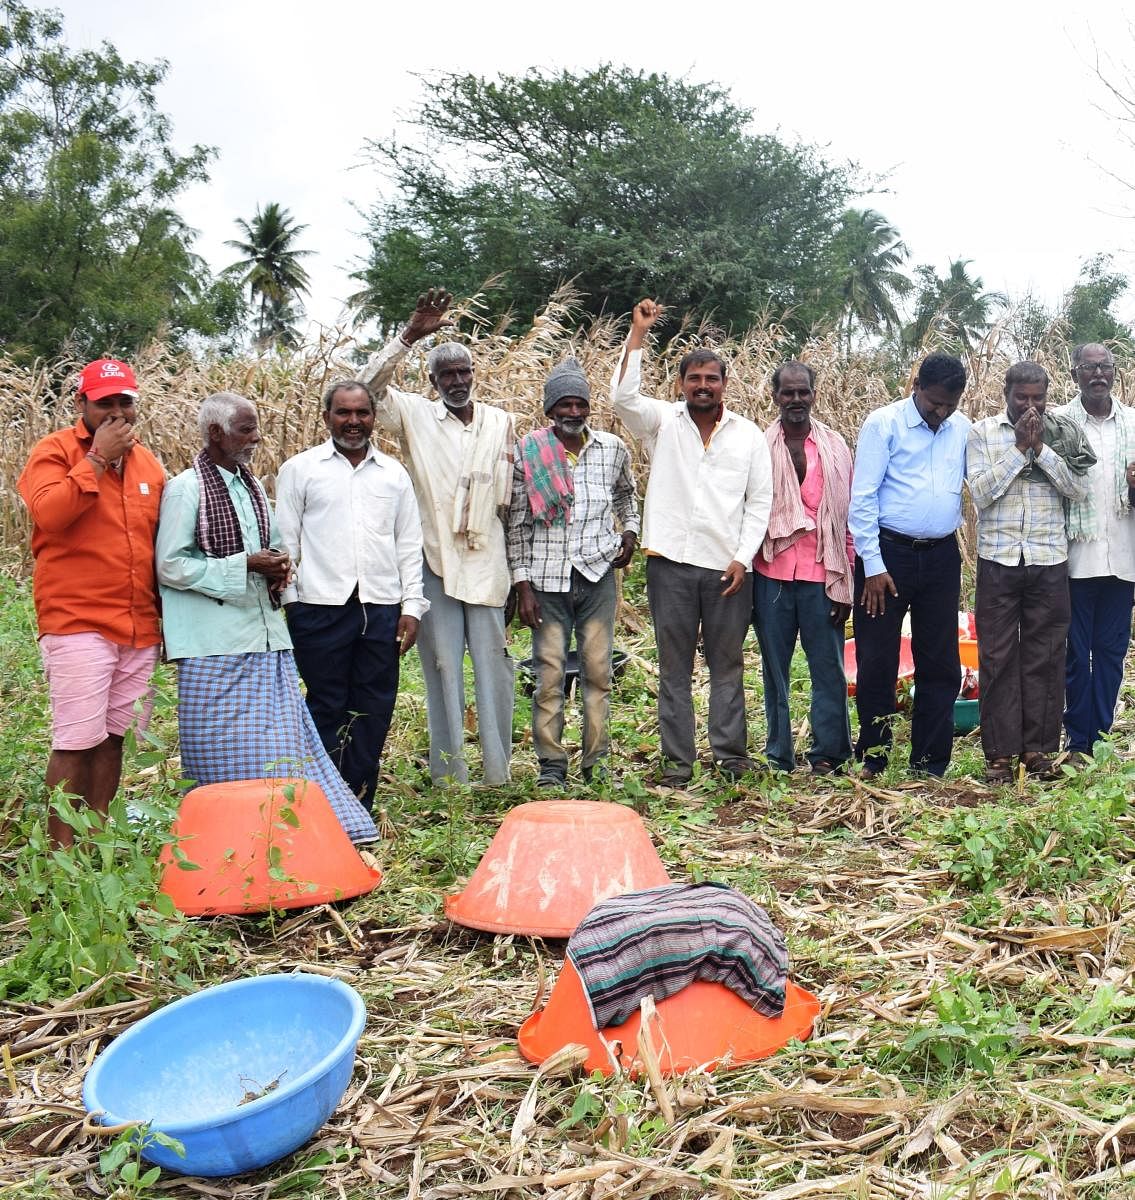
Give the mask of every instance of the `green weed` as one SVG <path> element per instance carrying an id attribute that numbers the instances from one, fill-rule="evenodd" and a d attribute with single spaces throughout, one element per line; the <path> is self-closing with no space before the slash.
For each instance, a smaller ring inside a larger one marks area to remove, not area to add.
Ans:
<path id="1" fill-rule="evenodd" d="M 146 1168 L 142 1155 L 147 1147 L 155 1145 L 170 1149 L 180 1157 L 185 1155 L 184 1146 L 177 1140 L 153 1129 L 147 1124 L 133 1126 L 122 1131 L 99 1156 L 99 1170 L 105 1182 L 115 1189 L 114 1195 L 134 1200 L 148 1195 L 161 1176 L 161 1168 L 155 1164 Z"/>
<path id="2" fill-rule="evenodd" d="M 951 1077 L 964 1068 L 991 1075 L 1001 1066 L 1011 1062 L 1020 1055 L 1020 1022 L 1016 1010 L 1008 1002 L 1000 1003 L 988 992 L 980 990 L 973 983 L 972 974 L 952 977 L 947 984 L 935 987 L 930 998 L 938 1020 L 919 1026 L 898 1046 L 890 1045 L 883 1048 L 882 1057 L 886 1065 L 917 1071 L 921 1076 L 942 1073 Z"/>
<path id="3" fill-rule="evenodd" d="M 940 865 L 966 886 L 985 893 L 1010 884 L 1032 891 L 1053 892 L 1069 884 L 1115 868 L 1119 860 L 1130 857 L 1135 850 L 1135 842 L 1116 821 L 1128 813 L 1127 792 L 1135 782 L 1135 768 L 1128 767 L 1118 774 L 1087 775 L 1084 786 L 1074 787 L 1070 783 L 1030 804 L 1002 803 L 954 810 L 929 835 L 938 844 Z"/>
<path id="4" fill-rule="evenodd" d="M 95 994 L 102 999 L 119 999 L 126 995 L 120 978 L 144 970 L 184 988 L 215 970 L 218 950 L 228 963 L 236 956 L 232 946 L 183 916 L 159 887 L 158 854 L 170 836 L 158 831 L 168 827 L 170 812 L 156 803 L 131 804 L 144 820 L 135 826 L 128 818 L 125 798 L 116 797 L 105 822 L 85 808 L 77 809 L 59 792 L 50 801 L 53 811 L 75 831 L 75 846 L 69 849 L 52 848 L 43 821 L 32 819 L 25 824 L 25 849 L 14 861 L 4 904 L 24 917 L 24 941 L 13 957 L 0 964 L 0 996 L 40 1002 L 54 996 L 70 995 L 99 984 Z"/>

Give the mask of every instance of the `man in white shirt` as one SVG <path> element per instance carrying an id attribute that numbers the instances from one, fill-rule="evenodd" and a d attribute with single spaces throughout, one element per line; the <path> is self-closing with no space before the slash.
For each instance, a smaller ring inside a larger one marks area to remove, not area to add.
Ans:
<path id="1" fill-rule="evenodd" d="M 416 642 L 420 619 L 430 607 L 423 594 L 421 524 L 410 478 L 402 465 L 372 445 L 375 414 L 370 394 L 361 383 L 336 379 L 323 393 L 323 418 L 330 440 L 285 461 L 278 474 L 276 515 L 282 539 L 297 569 L 294 581 L 284 594 L 295 658 L 307 690 L 307 704 L 323 743 L 348 785 L 369 811 L 373 805 L 378 767 L 393 714 L 398 687 L 400 659 Z"/>
<path id="2" fill-rule="evenodd" d="M 1071 373 L 1081 392 L 1074 401 L 1056 410 L 1080 426 L 1097 460 L 1088 475 L 1090 490 L 1088 500 L 1068 506 L 1068 565 L 1071 619 L 1068 633 L 1064 722 L 1067 748 L 1073 755 L 1089 756 L 1096 741 L 1112 727 L 1130 635 L 1135 581 L 1135 510 L 1132 505 L 1135 476 L 1135 411 L 1112 398 L 1116 366 L 1111 352 L 1101 344 L 1085 344 L 1074 349 Z"/>
<path id="3" fill-rule="evenodd" d="M 743 678 L 743 645 L 752 612 L 751 564 L 765 536 L 771 504 L 772 478 L 769 446 L 758 426 L 723 407 L 727 368 L 721 358 L 707 349 L 691 351 L 678 365 L 683 399 L 673 404 L 640 394 L 642 346 L 662 309 L 648 298 L 633 310 L 631 333 L 611 387 L 614 409 L 632 436 L 641 441 L 652 463 L 644 503 L 643 545 L 647 556 L 647 586 L 658 651 L 660 740 L 663 763 L 661 783 L 680 787 L 690 780 L 696 755 L 691 680 L 699 632 L 710 676 L 709 741 L 715 762 L 724 775 L 735 778 L 754 766 L 748 754 Z"/>
<path id="4" fill-rule="evenodd" d="M 505 642 L 504 608 L 510 588 L 504 524 L 512 488 L 513 421 L 509 412 L 473 399 L 473 363 L 467 347 L 455 342 L 440 343 L 429 352 L 426 371 L 440 398 L 436 400 L 390 387 L 395 368 L 414 344 L 452 322 L 445 314 L 453 298 L 442 289 L 422 295 L 404 331 L 369 359 L 360 376 L 375 400 L 377 421 L 386 432 L 399 440 L 419 503 L 424 545 L 423 584 L 430 609 L 420 628 L 419 648 L 425 680 L 430 741 L 430 772 L 434 782 L 469 780 L 463 749 L 465 709 L 464 658 L 466 646 L 472 661 L 484 783 L 496 786 L 509 782 L 515 674 Z"/>

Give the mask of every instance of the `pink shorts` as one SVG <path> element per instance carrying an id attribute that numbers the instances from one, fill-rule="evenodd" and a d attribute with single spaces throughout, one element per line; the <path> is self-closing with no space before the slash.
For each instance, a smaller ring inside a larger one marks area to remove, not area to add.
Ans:
<path id="1" fill-rule="evenodd" d="M 43 635 L 38 641 L 48 682 L 53 718 L 53 750 L 86 750 L 101 744 L 108 735 L 122 736 L 131 726 L 145 730 L 152 710 L 153 691 L 149 683 L 160 650 L 157 645 L 139 649 L 113 643 L 93 631 L 68 635 Z"/>

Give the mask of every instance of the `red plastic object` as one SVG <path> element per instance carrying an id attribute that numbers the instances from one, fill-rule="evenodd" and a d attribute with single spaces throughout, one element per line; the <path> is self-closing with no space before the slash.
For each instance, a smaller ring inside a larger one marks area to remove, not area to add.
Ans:
<path id="1" fill-rule="evenodd" d="M 793 1039 L 807 1040 L 821 1008 L 816 996 L 788 981 L 784 1013 L 775 1019 L 763 1016 L 723 984 L 698 981 L 656 1004 L 658 1019 L 650 1033 L 664 1074 L 681 1073 L 700 1066 L 738 1065 L 770 1056 Z M 517 1036 L 521 1053 L 531 1062 L 540 1063 L 567 1044 L 577 1043 L 589 1049 L 583 1068 L 609 1074 L 614 1070 L 611 1056 L 602 1043 L 605 1039 L 622 1068 L 634 1071 L 641 1018 L 639 1012 L 621 1025 L 595 1031 L 580 976 L 569 959 L 564 963 L 545 1008 L 526 1019 Z"/>
<path id="2" fill-rule="evenodd" d="M 895 685 L 904 680 L 912 680 L 914 676 L 914 663 L 910 637 L 903 635 L 900 639 L 898 676 Z M 849 639 L 845 641 L 844 656 L 844 666 L 849 696 L 855 696 L 857 671 L 855 639 Z"/>
<path id="3" fill-rule="evenodd" d="M 671 882 L 640 818 L 633 810 L 619 804 L 589 801 L 555 800 L 524 803 L 510 810 L 462 893 L 446 898 L 446 916 L 458 924 L 485 931 L 560 938 L 568 937 L 597 902 L 610 897 Z"/>
<path id="4" fill-rule="evenodd" d="M 364 862 L 341 827 L 323 791 L 315 782 L 299 779 L 257 779 L 195 787 L 186 794 L 172 828 L 180 855 L 174 856 L 172 844 L 164 847 L 159 860 L 164 866 L 161 888 L 183 913 L 193 916 L 252 913 L 320 904 L 368 893 L 378 886 L 382 873 Z M 196 865 L 197 869 L 185 869 L 178 865 L 178 856 Z"/>
<path id="5" fill-rule="evenodd" d="M 903 635 L 900 640 L 899 669 L 897 683 L 914 679 L 914 665 L 910 637 Z M 844 656 L 844 665 L 849 696 L 854 696 L 856 690 L 857 664 L 854 638 L 845 641 Z M 962 666 L 977 670 L 978 664 L 978 645 L 975 639 L 959 636 L 959 655 Z"/>

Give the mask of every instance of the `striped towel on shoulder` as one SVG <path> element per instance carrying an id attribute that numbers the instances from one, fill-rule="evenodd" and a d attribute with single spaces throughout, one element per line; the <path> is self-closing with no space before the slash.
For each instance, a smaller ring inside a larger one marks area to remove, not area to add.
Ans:
<path id="1" fill-rule="evenodd" d="M 646 994 L 660 1001 L 698 980 L 722 983 L 761 1013 L 778 1017 L 784 1009 L 788 958 L 785 941 L 764 910 L 740 892 L 719 884 L 672 884 L 609 898 L 595 905 L 568 941 L 567 952 L 583 983 L 596 1030 L 623 1023 L 632 1016 Z"/>

